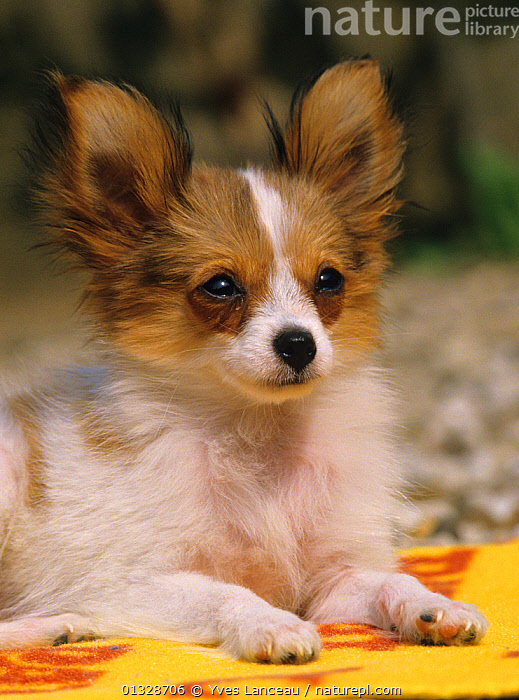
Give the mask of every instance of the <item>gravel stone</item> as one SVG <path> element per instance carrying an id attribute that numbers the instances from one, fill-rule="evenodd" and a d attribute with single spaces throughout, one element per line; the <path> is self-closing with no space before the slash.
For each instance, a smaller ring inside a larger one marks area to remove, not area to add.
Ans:
<path id="1" fill-rule="evenodd" d="M 501 541 L 519 536 L 519 263 L 488 263 L 461 271 L 436 275 L 405 271 L 389 278 L 384 301 L 387 310 L 386 337 L 383 359 L 399 391 L 403 439 L 406 444 L 407 486 L 405 511 L 400 524 L 412 544 L 447 544 Z"/>

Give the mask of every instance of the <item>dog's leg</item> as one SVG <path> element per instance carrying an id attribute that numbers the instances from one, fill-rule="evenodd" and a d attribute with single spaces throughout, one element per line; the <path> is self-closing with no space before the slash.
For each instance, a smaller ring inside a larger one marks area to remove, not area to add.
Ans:
<path id="1" fill-rule="evenodd" d="M 92 604 L 92 617 L 69 614 L 40 617 L 27 617 L 0 623 L 0 647 L 25 647 L 35 645 L 51 645 L 76 641 L 85 638 L 120 636 L 144 636 L 198 643 L 216 644 L 233 657 L 257 662 L 274 663 L 306 663 L 319 655 L 321 644 L 320 638 L 314 626 L 289 612 L 275 608 L 244 587 L 213 581 L 208 577 L 196 574 L 181 573 L 171 575 L 151 576 L 142 584 L 133 583 L 107 605 Z"/>
<path id="2" fill-rule="evenodd" d="M 320 638 L 314 626 L 291 613 L 272 606 L 249 590 L 240 586 L 219 582 L 203 575 L 187 573 L 168 575 L 152 575 L 143 583 L 133 585 L 126 590 L 125 597 L 117 601 L 119 611 L 123 600 L 126 616 L 115 612 L 115 606 L 105 615 L 96 616 L 96 621 L 104 636 L 131 634 L 174 639 L 187 642 L 215 644 L 233 657 L 257 662 L 278 663 L 304 663 L 318 657 L 321 645 Z"/>
<path id="3" fill-rule="evenodd" d="M 440 594 L 430 592 L 418 580 L 407 574 L 387 574 L 375 572 L 352 572 L 343 577 L 327 596 L 318 596 L 310 607 L 307 617 L 316 623 L 340 621 L 371 624 L 380 628 L 397 634 L 401 639 L 426 644 L 439 644 L 456 645 L 479 642 L 487 630 L 488 622 L 473 604 L 455 602 Z"/>
<path id="4" fill-rule="evenodd" d="M 19 648 L 35 646 L 55 646 L 66 643 L 70 643 L 87 639 L 92 639 L 99 636 L 88 618 L 73 614 L 63 614 L 43 617 L 25 617 L 0 623 L 0 648 Z"/>

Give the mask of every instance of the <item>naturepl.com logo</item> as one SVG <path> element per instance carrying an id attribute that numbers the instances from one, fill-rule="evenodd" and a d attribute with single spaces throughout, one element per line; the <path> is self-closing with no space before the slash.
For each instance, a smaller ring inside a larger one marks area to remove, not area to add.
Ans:
<path id="1" fill-rule="evenodd" d="M 451 7 L 445 7 L 436 10 L 431 7 L 404 7 L 394 12 L 392 7 L 377 7 L 372 0 L 367 0 L 359 10 L 349 7 L 340 8 L 333 12 L 324 7 L 305 7 L 305 35 L 311 35 L 318 31 L 325 36 L 333 32 L 338 35 L 358 35 L 362 32 L 373 37 L 381 34 L 394 35 L 422 35 L 431 28 L 446 36 L 462 34 L 469 36 L 500 36 L 515 39 L 519 33 L 519 6 L 509 7 L 476 4 L 461 10 Z"/>

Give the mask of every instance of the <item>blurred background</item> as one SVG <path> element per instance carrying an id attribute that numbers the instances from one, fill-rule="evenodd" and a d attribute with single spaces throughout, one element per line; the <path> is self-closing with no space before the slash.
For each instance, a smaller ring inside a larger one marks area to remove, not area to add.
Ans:
<path id="1" fill-rule="evenodd" d="M 28 140 L 31 107 L 44 69 L 58 67 L 66 73 L 113 78 L 138 85 L 159 105 L 179 100 L 194 140 L 196 157 L 225 165 L 243 165 L 248 161 L 267 162 L 270 150 L 259 101 L 265 97 L 282 122 L 297 82 L 323 66 L 348 57 L 372 54 L 392 76 L 394 105 L 407 121 L 408 151 L 402 197 L 409 201 L 402 215 L 402 234 L 391 247 L 396 266 L 384 291 L 387 313 L 383 359 L 400 391 L 402 434 L 407 445 L 408 505 L 401 523 L 403 531 L 418 543 L 496 541 L 519 535 L 519 33 L 512 39 L 510 27 L 519 27 L 519 19 L 478 18 L 486 36 L 467 35 L 464 20 L 457 35 L 445 35 L 429 17 L 422 35 L 416 33 L 411 2 L 375 2 L 377 35 L 367 33 L 363 1 L 285 0 L 2 0 L 0 7 L 0 374 L 11 377 L 79 351 L 85 338 L 74 314 L 81 282 L 77 275 L 60 275 L 58 266 L 40 250 L 31 250 L 42 238 L 30 215 L 28 180 L 21 155 Z M 359 34 L 340 35 L 334 28 L 345 6 L 359 13 Z M 311 33 L 305 33 L 305 9 L 319 7 L 329 14 L 332 31 L 325 35 L 321 18 L 314 16 Z M 462 16 L 465 9 L 486 4 L 429 2 L 436 12 L 453 5 Z M 410 32 L 397 34 L 405 11 L 410 13 Z M 494 0 L 495 14 L 516 4 Z M 382 21 L 383 9 L 391 10 L 391 32 Z"/>

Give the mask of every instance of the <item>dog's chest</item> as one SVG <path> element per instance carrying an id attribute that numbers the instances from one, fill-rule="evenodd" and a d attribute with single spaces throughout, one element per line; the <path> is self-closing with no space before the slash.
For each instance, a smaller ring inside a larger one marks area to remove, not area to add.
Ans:
<path id="1" fill-rule="evenodd" d="M 240 437 L 230 431 L 207 441 L 205 449 L 206 461 L 206 536 L 199 541 L 193 563 L 199 569 L 222 580 L 246 586 L 269 601 L 293 607 L 293 591 L 300 590 L 305 574 L 305 560 L 308 543 L 312 538 L 316 520 L 325 500 L 323 485 L 325 480 L 318 464 L 304 447 L 304 440 L 296 440 L 293 433 L 279 431 L 266 437 L 260 435 L 256 441 Z"/>

